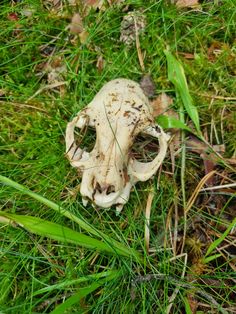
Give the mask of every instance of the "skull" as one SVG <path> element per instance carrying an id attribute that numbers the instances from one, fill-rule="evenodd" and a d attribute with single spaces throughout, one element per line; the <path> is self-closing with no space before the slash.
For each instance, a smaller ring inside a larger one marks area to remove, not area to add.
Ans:
<path id="1" fill-rule="evenodd" d="M 88 106 L 81 110 L 73 120 L 68 123 L 66 130 L 66 154 L 72 166 L 78 168 L 82 176 L 82 180 L 80 190 L 84 206 L 86 206 L 89 199 L 95 206 L 106 208 L 116 205 L 117 212 L 120 212 L 124 205 L 128 200 L 132 186 L 138 181 L 145 181 L 152 177 L 160 166 L 165 158 L 169 136 L 153 121 L 152 109 L 147 98 L 144 94 L 138 83 L 131 80 L 120 78 L 111 81 L 104 85 Z M 129 152 L 136 138 L 139 133 L 151 135 L 159 140 L 159 152 L 152 162 L 142 162 L 135 159 L 130 156 Z M 95 145 L 92 151 L 88 152 L 77 145 L 75 141 L 74 132 L 75 127 L 82 129 L 88 126 L 93 127 L 96 131 L 96 140 Z"/>

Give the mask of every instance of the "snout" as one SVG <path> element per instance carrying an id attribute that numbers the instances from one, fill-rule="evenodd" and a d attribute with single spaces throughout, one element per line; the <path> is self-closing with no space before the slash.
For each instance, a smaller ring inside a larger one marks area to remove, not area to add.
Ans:
<path id="1" fill-rule="evenodd" d="M 99 207 L 107 208 L 111 207 L 111 206 L 116 204 L 116 200 L 119 198 L 120 194 L 120 192 L 113 192 L 109 194 L 106 194 L 106 192 L 98 193 L 100 192 L 96 191 L 92 198 L 92 201 Z"/>

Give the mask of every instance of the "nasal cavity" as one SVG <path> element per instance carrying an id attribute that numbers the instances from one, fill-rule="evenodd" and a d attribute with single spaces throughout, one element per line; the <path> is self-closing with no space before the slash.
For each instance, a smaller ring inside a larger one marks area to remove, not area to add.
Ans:
<path id="1" fill-rule="evenodd" d="M 98 193 L 102 194 L 104 191 L 106 195 L 108 195 L 115 192 L 115 187 L 114 185 L 102 184 L 98 183 L 100 182 L 96 182 L 95 189 Z"/>
<path id="2" fill-rule="evenodd" d="M 115 192 L 115 186 L 113 185 L 109 185 L 107 189 L 106 190 L 106 195 L 108 195 Z"/>

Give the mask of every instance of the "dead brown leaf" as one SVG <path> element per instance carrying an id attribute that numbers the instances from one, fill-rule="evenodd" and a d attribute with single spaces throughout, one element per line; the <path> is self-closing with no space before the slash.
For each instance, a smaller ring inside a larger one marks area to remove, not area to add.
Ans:
<path id="1" fill-rule="evenodd" d="M 188 298 L 189 305 L 191 309 L 192 314 L 195 314 L 197 310 L 198 306 L 198 302 L 196 298 L 195 298 L 193 293 L 187 293 L 187 300 Z"/>
<path id="2" fill-rule="evenodd" d="M 178 8 L 198 8 L 200 5 L 198 1 L 199 0 L 177 0 L 176 3 L 175 3 Z"/>
<path id="3" fill-rule="evenodd" d="M 144 92 L 147 97 L 151 97 L 154 96 L 155 90 L 155 85 L 153 80 L 150 74 L 147 74 L 143 76 L 140 82 L 140 85 Z"/>
<path id="4" fill-rule="evenodd" d="M 159 95 L 152 101 L 151 100 L 151 105 L 153 108 L 153 113 L 154 117 L 157 117 L 158 115 L 165 114 L 174 116 L 176 119 L 176 114 L 178 117 L 178 114 L 174 112 L 175 111 L 169 109 L 170 105 L 172 105 L 173 101 L 171 97 L 170 97 L 165 93 L 163 93 Z M 169 114 L 167 112 L 168 110 Z"/>
<path id="5" fill-rule="evenodd" d="M 72 18 L 71 21 L 70 25 L 69 26 L 70 32 L 74 34 L 79 34 L 84 31 L 84 28 L 82 19 L 79 13 L 75 13 Z"/>
<path id="6" fill-rule="evenodd" d="M 98 72 L 102 72 L 102 71 L 104 67 L 105 62 L 102 55 L 98 56 L 98 57 L 97 61 L 96 66 L 98 70 Z"/>
<path id="7" fill-rule="evenodd" d="M 207 51 L 207 54 L 208 60 L 213 62 L 216 61 L 216 60 L 222 52 L 223 51 L 228 51 L 229 53 L 229 58 L 232 54 L 233 59 L 235 57 L 232 53 L 229 45 L 225 43 L 222 43 L 218 41 L 213 41 Z"/>
<path id="8" fill-rule="evenodd" d="M 105 10 L 105 7 L 106 1 L 102 0 L 84 0 L 82 1 L 85 15 L 89 15 L 88 14 L 91 9 L 103 11 Z"/>
<path id="9" fill-rule="evenodd" d="M 9 19 L 7 20 L 14 21 L 18 21 L 19 19 L 18 15 L 16 15 L 18 14 L 13 12 L 9 14 L 8 14 L 7 18 Z"/>
<path id="10" fill-rule="evenodd" d="M 80 41 L 83 45 L 86 41 L 89 34 L 88 33 L 85 29 L 84 27 L 82 18 L 80 14 L 79 13 L 75 13 L 72 18 L 69 27 L 71 33 L 79 36 L 80 40 Z"/>

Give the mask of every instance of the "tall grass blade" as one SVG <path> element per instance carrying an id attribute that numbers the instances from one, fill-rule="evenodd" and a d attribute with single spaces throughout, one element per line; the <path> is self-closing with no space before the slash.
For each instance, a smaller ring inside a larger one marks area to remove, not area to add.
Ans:
<path id="1" fill-rule="evenodd" d="M 236 225 L 236 217 L 230 224 L 224 233 L 217 239 L 213 242 L 212 242 L 207 251 L 205 256 L 207 256 L 217 247 L 221 244 L 221 242 L 225 240 L 225 239 L 231 231 Z"/>
<path id="2" fill-rule="evenodd" d="M 19 215 L 2 212 L 0 212 L 0 215 L 7 218 L 15 224 L 17 224 L 25 229 L 30 232 L 38 235 L 47 237 L 51 239 L 67 243 L 73 243 L 83 247 L 96 250 L 102 252 L 106 252 L 114 254 L 123 255 L 123 252 L 116 248 L 112 247 L 106 243 L 86 235 L 80 233 L 62 225 L 52 222 L 36 217 Z"/>
<path id="3" fill-rule="evenodd" d="M 68 287 L 71 287 L 75 285 L 89 281 L 96 281 L 102 278 L 105 278 L 115 274 L 117 276 L 121 273 L 117 270 L 109 270 L 100 273 L 96 273 L 88 275 L 78 278 L 70 280 L 66 280 L 62 282 L 57 283 L 53 285 L 48 286 L 40 289 L 34 292 L 33 291 L 33 296 L 34 296 L 55 290 L 59 289 L 64 289 Z"/>
<path id="4" fill-rule="evenodd" d="M 50 314 L 58 314 L 69 313 L 67 310 L 72 306 L 80 301 L 81 299 L 97 289 L 108 281 L 112 280 L 112 279 L 116 278 L 117 274 L 113 273 L 106 278 L 93 283 L 87 287 L 79 288 L 79 291 L 72 296 L 68 298 L 65 302 L 56 307 Z"/>
<path id="5" fill-rule="evenodd" d="M 188 114 L 193 122 L 197 130 L 200 134 L 200 130 L 199 117 L 197 109 L 193 104 L 192 98 L 189 92 L 189 91 L 185 75 L 184 70 L 180 62 L 167 50 L 164 51 L 167 59 L 168 71 L 168 78 L 174 85 L 177 91 L 181 98 L 185 108 Z"/>
<path id="6" fill-rule="evenodd" d="M 77 303 L 81 301 L 80 300 L 89 294 L 94 291 L 98 288 L 104 283 L 102 282 L 98 283 L 94 283 L 87 287 L 85 287 L 78 290 L 80 291 L 70 297 L 63 303 L 62 303 L 53 310 L 50 314 L 58 314 L 71 313 L 67 311 L 72 306 Z"/>
<path id="7" fill-rule="evenodd" d="M 138 252 L 132 249 L 113 239 L 92 226 L 87 222 L 83 219 L 81 219 L 70 212 L 60 207 L 60 206 L 53 202 L 36 193 L 29 190 L 22 185 L 4 176 L 0 175 L 0 182 L 15 189 L 16 189 L 24 194 L 28 195 L 38 201 L 44 204 L 50 208 L 66 217 L 75 222 L 83 229 L 88 232 L 102 239 L 115 250 L 122 252 L 122 255 L 126 256 L 133 257 L 140 261 L 142 260 Z"/>

